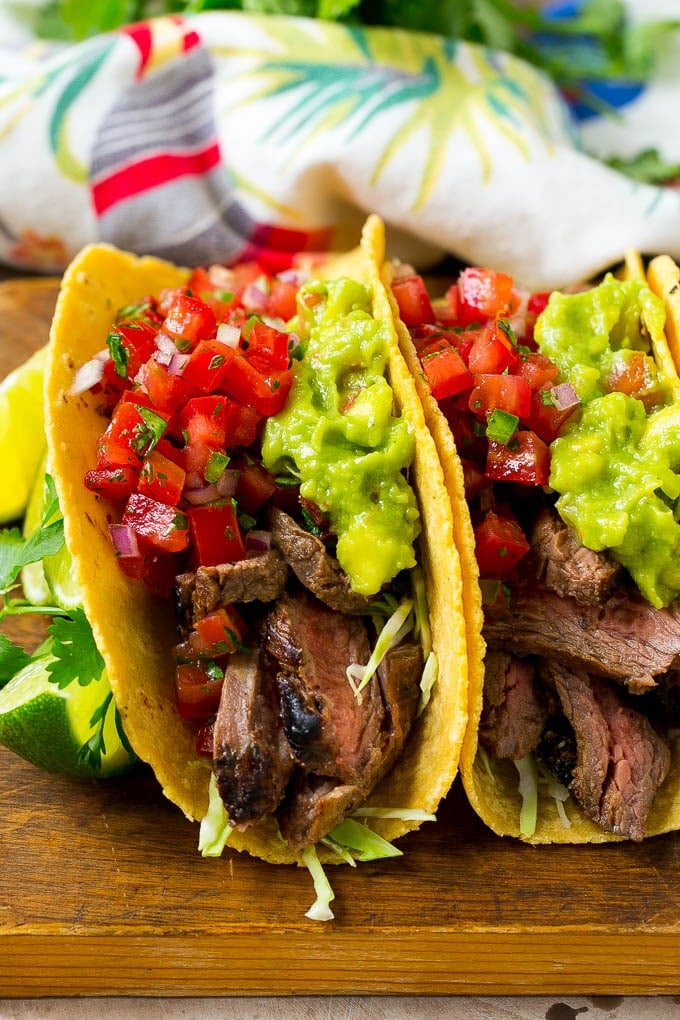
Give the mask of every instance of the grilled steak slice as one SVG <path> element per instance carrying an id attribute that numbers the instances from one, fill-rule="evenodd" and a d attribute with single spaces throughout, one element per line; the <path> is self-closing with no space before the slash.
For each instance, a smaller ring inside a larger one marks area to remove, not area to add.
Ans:
<path id="1" fill-rule="evenodd" d="M 619 695 L 606 680 L 589 676 L 582 670 L 569 669 L 553 660 L 541 665 L 546 680 L 554 686 L 565 715 L 574 730 L 577 748 L 577 760 L 570 789 L 585 814 L 607 830 L 637 840 L 643 839 L 645 821 L 657 790 L 665 778 L 670 766 L 670 750 L 643 714 L 625 704 Z"/>
<path id="2" fill-rule="evenodd" d="M 368 634 L 363 619 L 335 612 L 303 592 L 292 593 L 286 592 L 267 616 L 264 625 L 264 645 L 269 656 L 275 661 L 276 677 L 284 729 L 298 762 L 310 771 L 352 782 L 368 764 L 380 739 L 384 710 L 378 686 L 370 683 L 360 698 L 355 697 L 347 678 L 346 669 L 351 663 L 366 664 L 370 654 Z"/>
<path id="3" fill-rule="evenodd" d="M 495 616 L 487 614 L 483 633 L 489 646 L 514 652 L 520 655 L 535 655 L 556 659 L 592 674 L 609 677 L 625 684 L 632 693 L 641 693 L 655 685 L 656 678 L 675 666 L 680 658 L 680 623 L 677 606 L 657 610 L 632 588 L 620 588 L 600 607 L 582 605 L 572 598 L 559 596 L 539 582 L 523 581 L 513 587 L 510 612 Z"/>
<path id="4" fill-rule="evenodd" d="M 299 526 L 294 519 L 277 507 L 273 507 L 270 516 L 270 524 L 273 544 L 278 548 L 301 583 L 319 599 L 331 608 L 343 613 L 362 612 L 369 604 L 369 600 L 353 591 L 348 577 L 334 557 L 329 554 L 322 541 Z"/>
<path id="5" fill-rule="evenodd" d="M 544 508 L 536 517 L 531 538 L 531 543 L 538 576 L 544 580 L 547 587 L 560 596 L 569 596 L 586 605 L 599 606 L 611 595 L 623 569 L 604 553 L 591 550 L 581 545 L 576 535 L 561 519 L 555 510 Z"/>
<path id="6" fill-rule="evenodd" d="M 278 812 L 279 825 L 283 836 L 295 850 L 317 841 L 338 825 L 346 815 L 364 801 L 374 787 L 390 768 L 401 751 L 415 716 L 420 691 L 419 682 L 422 666 L 422 654 L 420 646 L 408 643 L 390 650 L 380 664 L 377 676 L 377 685 L 384 704 L 385 712 L 382 730 L 364 768 L 357 772 L 354 781 L 344 782 L 339 779 L 298 770 L 289 786 L 286 798 Z M 376 685 L 375 679 L 369 687 Z"/>
<path id="7" fill-rule="evenodd" d="M 336 779 L 316 775 L 299 770 L 295 774 L 288 788 L 287 795 L 277 814 L 281 834 L 293 850 L 301 850 L 326 836 L 356 807 L 362 802 L 364 796 L 358 784 L 348 784 Z"/>
<path id="8" fill-rule="evenodd" d="M 191 630 L 196 622 L 221 606 L 226 606 L 234 602 L 248 602 L 255 601 L 268 602 L 276 600 L 284 589 L 289 575 L 288 565 L 277 550 L 271 549 L 235 563 L 222 564 L 215 566 L 199 566 L 195 573 L 187 573 L 177 576 L 175 586 L 175 601 L 176 613 L 184 626 Z"/>
<path id="9" fill-rule="evenodd" d="M 232 655 L 227 666 L 214 730 L 213 765 L 218 788 L 230 820 L 237 828 L 244 829 L 276 809 L 282 798 L 293 769 L 293 758 L 279 719 L 273 686 L 264 672 L 258 651 L 250 651 Z"/>
<path id="10" fill-rule="evenodd" d="M 495 757 L 519 760 L 535 748 L 541 737 L 548 718 L 548 707 L 547 702 L 535 680 L 535 667 L 533 662 L 518 658 L 506 652 L 488 650 L 485 659 L 485 672 L 482 714 L 479 729 L 479 738 L 483 746 Z"/>

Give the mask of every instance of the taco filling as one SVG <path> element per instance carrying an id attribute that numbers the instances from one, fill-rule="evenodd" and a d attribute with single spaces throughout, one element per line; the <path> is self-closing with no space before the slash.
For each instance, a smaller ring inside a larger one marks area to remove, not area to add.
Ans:
<path id="1" fill-rule="evenodd" d="M 272 277 L 253 265 L 186 272 L 110 250 L 91 250 L 70 278 L 81 299 L 89 302 L 99 335 L 106 322 L 105 348 L 88 337 L 86 359 L 57 316 L 51 437 L 67 532 L 85 601 L 130 741 L 152 765 L 167 795 L 189 815 L 225 831 L 231 845 L 276 862 L 305 860 L 305 850 L 324 840 L 334 860 L 347 860 L 348 853 L 395 854 L 377 832 L 392 840 L 429 817 L 454 776 L 465 722 L 465 662 L 463 628 L 454 604 L 451 648 L 444 646 L 440 622 L 443 586 L 422 550 L 421 534 L 449 528 L 439 462 L 398 350 L 376 268 L 372 285 L 348 277 L 304 282 L 297 270 Z M 69 459 L 67 435 L 82 421 L 89 436 Z M 347 821 L 373 792 L 370 827 Z M 102 257 L 124 282 L 113 297 Z M 450 543 L 444 558 L 461 586 L 455 546 Z M 422 680 L 439 672 L 430 704 Z M 435 770 L 422 770 L 421 756 L 439 755 Z M 427 502 L 419 492 L 424 477 L 437 498 Z"/>
<path id="2" fill-rule="evenodd" d="M 444 457 L 460 457 L 484 613 L 485 667 L 470 717 L 476 719 L 462 761 L 463 779 L 473 806 L 495 830 L 538 841 L 598 840 L 610 833 L 636 840 L 675 825 L 669 814 L 668 775 L 673 762 L 674 730 L 680 720 L 680 571 L 678 381 L 664 338 L 664 306 L 641 279 L 607 277 L 597 286 L 570 294 L 526 294 L 506 274 L 473 268 L 464 270 L 443 300 L 431 302 L 421 279 L 406 271 L 396 274 L 391 287 L 407 332 L 405 351 L 419 377 L 429 423 L 437 436 L 445 426 L 454 442 L 438 444 Z"/>

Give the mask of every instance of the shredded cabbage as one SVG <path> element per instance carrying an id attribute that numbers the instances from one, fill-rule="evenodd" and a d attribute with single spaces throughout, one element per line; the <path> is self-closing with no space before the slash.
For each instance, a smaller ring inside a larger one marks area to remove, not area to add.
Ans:
<path id="1" fill-rule="evenodd" d="M 386 808 L 365 806 L 357 808 L 353 813 L 351 817 L 356 818 L 367 818 L 398 819 L 408 821 L 436 821 L 436 815 L 417 808 Z"/>
<path id="2" fill-rule="evenodd" d="M 402 856 L 403 852 L 373 831 L 365 825 L 346 817 L 330 834 L 330 838 L 339 845 L 358 852 L 358 860 L 363 862 L 391 857 Z"/>
<path id="3" fill-rule="evenodd" d="M 222 853 L 225 846 L 233 830 L 229 822 L 228 816 L 218 790 L 214 773 L 211 773 L 209 784 L 209 805 L 206 814 L 202 820 L 200 826 L 198 849 L 204 857 L 212 856 L 219 857 Z"/>
<path id="4" fill-rule="evenodd" d="M 326 921 L 335 919 L 329 904 L 334 900 L 334 894 L 320 862 L 314 846 L 309 846 L 302 851 L 302 858 L 312 877 L 316 896 L 316 900 L 305 915 L 309 920 Z"/>
<path id="5" fill-rule="evenodd" d="M 530 753 L 523 758 L 513 762 L 519 774 L 519 793 L 522 799 L 522 806 L 520 812 L 520 835 L 527 837 L 532 836 L 536 830 L 538 799 L 537 770 L 534 756 Z"/>
<path id="6" fill-rule="evenodd" d="M 413 592 L 415 620 L 414 635 L 420 642 L 423 652 L 423 658 L 428 659 L 432 649 L 432 641 L 426 593 L 424 576 L 421 568 L 417 567 L 412 569 L 410 576 Z"/>
<path id="7" fill-rule="evenodd" d="M 438 676 L 438 661 L 434 652 L 430 651 L 425 663 L 421 678 L 420 685 L 421 693 L 417 712 L 417 716 L 421 715 L 424 710 L 427 706 L 431 697 L 431 693 Z"/>
<path id="8" fill-rule="evenodd" d="M 564 802 L 569 799 L 570 793 L 568 789 L 558 781 L 543 763 L 539 761 L 538 766 L 539 777 L 538 778 L 538 783 L 545 783 L 547 790 L 547 794 L 555 800 L 556 809 L 564 828 L 570 828 L 572 824 L 566 813 L 564 806 Z"/>
<path id="9" fill-rule="evenodd" d="M 398 607 L 385 623 L 378 637 L 368 662 L 365 666 L 354 662 L 347 667 L 347 677 L 355 695 L 359 695 L 370 681 L 385 656 L 390 649 L 400 643 L 404 636 L 413 629 L 413 622 L 411 618 L 413 607 L 413 599 L 403 598 Z"/>

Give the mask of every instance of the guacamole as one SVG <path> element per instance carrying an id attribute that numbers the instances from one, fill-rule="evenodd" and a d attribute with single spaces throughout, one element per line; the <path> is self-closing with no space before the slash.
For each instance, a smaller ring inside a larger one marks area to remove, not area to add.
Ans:
<path id="1" fill-rule="evenodd" d="M 402 569 L 415 566 L 414 542 L 420 530 L 419 515 L 414 493 L 403 472 L 411 464 L 414 453 L 414 432 L 407 420 L 395 414 L 392 390 L 385 376 L 389 353 L 387 336 L 382 324 L 371 316 L 370 289 L 348 279 L 308 284 L 300 290 L 296 327 L 304 357 L 296 361 L 294 382 L 285 408 L 267 421 L 262 448 L 263 464 L 275 475 L 287 473 L 300 481 L 300 494 L 325 512 L 337 537 L 337 556 L 355 591 L 370 597 Z"/>
<path id="2" fill-rule="evenodd" d="M 641 280 L 620 281 L 608 275 L 600 285 L 581 294 L 554 294 L 535 328 L 539 348 L 559 365 L 561 377 L 574 387 L 583 405 L 579 416 L 551 446 L 550 486 L 559 493 L 557 508 L 562 518 L 575 529 L 583 545 L 596 550 L 608 550 L 611 556 L 625 566 L 648 601 L 658 607 L 669 604 L 680 592 L 680 411 L 672 396 L 677 381 L 666 374 L 652 355 L 663 337 L 665 314 L 662 303 Z M 644 354 L 644 385 L 632 395 L 621 389 L 631 389 L 631 376 L 626 376 L 626 362 L 632 363 L 633 351 Z"/>

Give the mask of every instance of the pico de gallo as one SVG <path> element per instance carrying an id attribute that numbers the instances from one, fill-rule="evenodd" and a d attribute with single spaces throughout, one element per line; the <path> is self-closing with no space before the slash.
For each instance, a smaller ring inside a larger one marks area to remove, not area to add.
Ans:
<path id="1" fill-rule="evenodd" d="M 504 580 L 530 548 L 526 535 L 503 490 L 512 485 L 541 488 L 549 483 L 550 445 L 580 403 L 570 385 L 558 383 L 558 366 L 538 350 L 533 337 L 535 321 L 548 303 L 549 293 L 528 294 L 518 289 L 510 275 L 486 268 L 470 267 L 463 270 L 441 299 L 431 300 L 422 277 L 412 274 L 395 277 L 392 287 L 403 323 L 408 327 L 432 393 L 450 424 L 462 462 L 466 495 L 472 510 L 479 569 L 483 579 Z"/>
<path id="2" fill-rule="evenodd" d="M 86 487 L 115 506 L 117 513 L 109 528 L 120 569 L 129 576 L 143 580 L 156 595 L 169 598 L 179 571 L 238 561 L 267 547 L 268 537 L 257 516 L 278 491 L 289 501 L 297 492 L 281 485 L 262 465 L 257 445 L 265 420 L 281 410 L 290 391 L 297 336 L 283 327 L 295 314 L 301 276 L 296 270 L 268 276 L 256 262 L 229 269 L 218 266 L 193 270 L 185 286 L 143 298 L 138 304 L 119 310 L 107 339 L 107 348 L 78 371 L 73 392 L 90 389 L 101 398 L 101 411 L 109 419 L 97 443 L 96 462 L 83 479 Z M 198 622 L 175 667 L 179 714 L 196 724 L 198 749 L 212 754 L 209 720 L 219 704 L 224 657 L 242 646 L 248 626 L 234 606 L 221 607 Z"/>
<path id="3" fill-rule="evenodd" d="M 402 320 L 408 328 L 429 387 L 450 425 L 462 463 L 466 493 L 472 516 L 480 574 L 486 599 L 504 598 L 501 586 L 483 583 L 508 580 L 530 548 L 525 528 L 546 491 L 556 490 L 557 508 L 582 536 L 593 529 L 593 520 L 610 523 L 617 500 L 611 477 L 625 474 L 637 495 L 625 497 L 635 505 L 650 500 L 649 451 L 627 448 L 625 414 L 615 402 L 617 398 L 644 422 L 654 423 L 669 400 L 668 379 L 656 363 L 649 333 L 663 329 L 663 319 L 643 280 L 618 281 L 609 274 L 598 286 L 570 295 L 525 292 L 506 273 L 469 266 L 439 300 L 431 300 L 422 277 L 407 271 L 395 277 L 392 287 Z M 659 601 L 653 587 L 642 581 L 637 545 L 630 555 L 622 548 L 615 551 L 651 601 Z M 607 430 L 618 437 L 616 458 L 598 456 L 593 468 L 594 444 L 604 452 Z M 617 547 L 608 534 L 589 543 L 591 548 Z M 598 416 L 598 437 L 580 435 L 596 428 L 587 423 Z M 591 462 L 582 455 L 590 442 Z"/>

